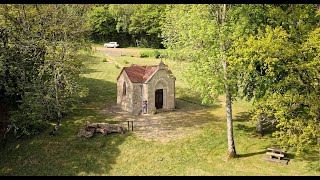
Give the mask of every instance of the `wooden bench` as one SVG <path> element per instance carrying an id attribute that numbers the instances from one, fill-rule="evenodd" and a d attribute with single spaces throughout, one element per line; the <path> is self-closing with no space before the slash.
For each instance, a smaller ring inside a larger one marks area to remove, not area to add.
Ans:
<path id="1" fill-rule="evenodd" d="M 273 147 L 270 147 L 266 149 L 270 151 L 271 152 L 266 152 L 266 155 L 270 156 L 267 158 L 265 158 L 265 160 L 273 162 L 277 162 L 280 163 L 288 165 L 286 164 L 288 164 L 288 160 L 285 160 L 283 159 L 285 155 L 285 150 Z"/>
<path id="2" fill-rule="evenodd" d="M 279 160 L 284 157 L 284 154 L 281 154 L 273 152 L 267 152 L 265 153 L 271 157 L 269 158 L 271 158 L 275 157 L 279 159 Z"/>
<path id="3" fill-rule="evenodd" d="M 270 147 L 266 149 L 271 151 L 271 152 L 283 154 L 285 153 L 285 150 L 273 147 Z"/>

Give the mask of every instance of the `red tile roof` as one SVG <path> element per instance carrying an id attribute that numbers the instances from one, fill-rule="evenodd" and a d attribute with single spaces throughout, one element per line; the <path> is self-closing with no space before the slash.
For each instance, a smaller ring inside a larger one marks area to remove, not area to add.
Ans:
<path id="1" fill-rule="evenodd" d="M 127 74 L 129 78 L 132 83 L 143 82 L 144 82 L 151 77 L 151 76 L 158 68 L 158 66 L 142 66 L 134 64 L 133 64 L 129 67 L 124 67 L 124 69 L 123 69 Z"/>

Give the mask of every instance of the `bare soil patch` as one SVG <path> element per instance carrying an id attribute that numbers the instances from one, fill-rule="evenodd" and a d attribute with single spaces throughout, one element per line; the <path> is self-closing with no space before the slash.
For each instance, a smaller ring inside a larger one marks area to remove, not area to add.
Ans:
<path id="1" fill-rule="evenodd" d="M 187 136 L 195 133 L 204 126 L 215 118 L 213 116 L 210 112 L 211 108 L 192 103 L 177 99 L 177 109 L 169 112 L 163 111 L 153 115 L 149 114 L 134 115 L 123 110 L 119 107 L 115 105 L 107 107 L 100 112 L 107 116 L 112 118 L 122 124 L 127 129 L 127 121 L 133 121 L 133 133 L 142 138 L 146 140 L 151 140 L 163 142 L 167 142 L 178 139 L 183 138 Z M 131 123 L 130 125 L 130 132 L 131 130 Z"/>

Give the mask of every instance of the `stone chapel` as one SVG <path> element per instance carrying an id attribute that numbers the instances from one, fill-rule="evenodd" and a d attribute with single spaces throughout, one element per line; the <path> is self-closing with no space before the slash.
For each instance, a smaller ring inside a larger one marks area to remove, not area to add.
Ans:
<path id="1" fill-rule="evenodd" d="M 155 112 L 158 110 L 173 110 L 175 107 L 175 80 L 176 80 L 168 66 L 163 63 L 161 58 L 159 65 L 154 65 L 150 66 L 133 64 L 129 67 L 124 67 L 121 71 L 117 79 L 117 104 L 120 105 L 123 110 L 136 114 L 150 114 Z"/>

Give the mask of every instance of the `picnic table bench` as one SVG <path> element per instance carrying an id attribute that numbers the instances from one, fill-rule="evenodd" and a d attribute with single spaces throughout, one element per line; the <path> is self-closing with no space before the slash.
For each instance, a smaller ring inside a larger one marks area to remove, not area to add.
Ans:
<path id="1" fill-rule="evenodd" d="M 267 152 L 265 153 L 271 157 L 269 158 L 273 158 L 274 157 L 279 159 L 279 160 L 284 157 L 284 154 L 277 153 L 273 152 Z"/>
<path id="2" fill-rule="evenodd" d="M 270 147 L 266 149 L 276 153 L 284 154 L 285 152 L 285 150 L 273 147 Z"/>
<path id="3" fill-rule="evenodd" d="M 285 156 L 285 150 L 274 147 L 270 147 L 266 149 L 270 151 L 265 153 L 270 157 L 266 158 L 265 159 L 265 160 L 273 162 L 277 162 L 282 163 L 287 165 L 288 161 L 289 160 L 285 160 L 283 159 Z"/>

